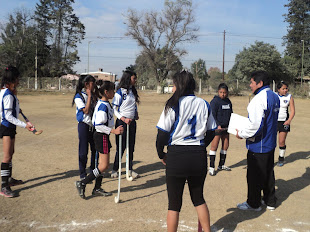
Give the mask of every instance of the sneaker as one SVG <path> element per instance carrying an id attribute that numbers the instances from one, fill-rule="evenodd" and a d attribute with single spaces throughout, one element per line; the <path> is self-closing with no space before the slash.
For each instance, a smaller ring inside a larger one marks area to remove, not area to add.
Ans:
<path id="1" fill-rule="evenodd" d="M 284 160 L 282 161 L 279 160 L 277 164 L 278 167 L 282 167 L 284 164 Z"/>
<path id="2" fill-rule="evenodd" d="M 9 180 L 8 184 L 10 185 L 8 186 L 15 186 L 20 185 L 25 183 L 21 180 L 18 180 L 11 177 Z"/>
<path id="3" fill-rule="evenodd" d="M 209 167 L 209 173 L 211 176 L 215 176 L 216 175 L 215 168 L 211 167 Z"/>
<path id="4" fill-rule="evenodd" d="M 275 210 L 275 207 L 273 206 L 268 206 L 267 204 L 267 209 L 269 209 L 271 211 Z M 264 200 L 261 200 L 261 202 L 262 206 L 266 206 L 266 204 Z"/>
<path id="5" fill-rule="evenodd" d="M 75 184 L 76 187 L 79 195 L 81 198 L 85 199 L 85 189 L 86 185 L 82 184 L 82 182 L 80 181 L 76 181 Z"/>
<path id="6" fill-rule="evenodd" d="M 219 165 L 217 171 L 222 171 L 223 170 L 227 171 L 231 171 L 231 168 L 224 165 L 220 166 Z"/>
<path id="7" fill-rule="evenodd" d="M 135 172 L 132 170 L 129 171 L 129 176 L 133 177 L 133 179 L 135 179 L 139 177 L 139 174 Z"/>
<path id="8" fill-rule="evenodd" d="M 118 172 L 113 170 L 112 170 L 111 174 L 111 178 L 118 178 Z"/>
<path id="9" fill-rule="evenodd" d="M 237 207 L 238 209 L 243 210 L 251 210 L 256 211 L 260 211 L 263 209 L 260 207 L 256 208 L 252 208 L 247 202 L 244 202 L 237 205 Z"/>
<path id="10" fill-rule="evenodd" d="M 94 196 L 102 196 L 107 197 L 105 196 L 110 196 L 113 194 L 111 192 L 107 192 L 105 191 L 101 188 L 97 189 L 93 189 L 92 194 Z"/>
<path id="11" fill-rule="evenodd" d="M 5 197 L 11 198 L 19 196 L 13 191 L 12 191 L 10 187 L 5 187 L 1 188 L 0 196 L 1 195 Z"/>

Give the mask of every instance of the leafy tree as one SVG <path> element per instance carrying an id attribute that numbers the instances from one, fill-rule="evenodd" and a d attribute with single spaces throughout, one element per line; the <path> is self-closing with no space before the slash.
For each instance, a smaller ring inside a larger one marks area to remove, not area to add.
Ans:
<path id="1" fill-rule="evenodd" d="M 209 77 L 210 77 L 208 81 L 210 86 L 214 89 L 218 90 L 217 89 L 219 84 L 223 82 L 222 79 L 222 74 L 221 70 L 217 67 L 210 67 L 208 71 L 208 73 Z"/>
<path id="2" fill-rule="evenodd" d="M 288 13 L 284 15 L 285 19 L 284 21 L 289 23 L 288 30 L 287 35 L 283 37 L 284 42 L 283 43 L 286 47 L 286 55 L 293 58 L 297 62 L 297 66 L 293 73 L 301 73 L 302 53 L 302 39 L 304 42 L 304 72 L 310 74 L 310 0 L 289 0 L 289 4 L 283 5 L 288 8 Z"/>
<path id="3" fill-rule="evenodd" d="M 127 20 L 127 31 L 126 35 L 137 41 L 138 45 L 142 47 L 143 51 L 142 52 L 145 57 L 148 64 L 156 79 L 158 85 L 161 85 L 168 75 L 172 68 L 178 60 L 178 58 L 186 54 L 185 50 L 179 46 L 184 42 L 191 42 L 197 39 L 196 33 L 199 29 L 193 25 L 195 21 L 191 0 L 180 0 L 172 1 L 166 0 L 163 12 L 158 12 L 152 11 L 144 13 L 140 13 L 133 9 L 129 9 L 126 16 Z"/>
<path id="4" fill-rule="evenodd" d="M 255 43 L 248 48 L 243 48 L 243 51 L 236 55 L 235 59 L 235 63 L 229 73 L 230 79 L 235 79 L 244 80 L 248 79 L 251 72 L 259 70 L 263 70 L 268 72 L 272 79 L 276 81 L 281 80 L 288 80 L 291 76 L 289 72 L 285 66 L 280 54 L 276 49 L 274 45 L 271 45 L 267 43 L 261 42 L 256 41 Z"/>
<path id="5" fill-rule="evenodd" d="M 191 71 L 198 82 L 199 79 L 206 80 L 208 79 L 208 74 L 206 68 L 206 64 L 204 60 L 200 59 L 198 59 L 198 60 L 191 64 Z"/>

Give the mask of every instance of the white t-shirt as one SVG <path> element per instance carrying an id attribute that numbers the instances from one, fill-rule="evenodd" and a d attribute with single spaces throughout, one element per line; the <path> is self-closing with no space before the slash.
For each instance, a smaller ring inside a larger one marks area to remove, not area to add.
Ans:
<path id="1" fill-rule="evenodd" d="M 137 106 L 134 94 L 133 95 L 132 89 L 129 89 L 129 91 L 123 88 L 119 88 L 121 89 L 118 89 L 114 96 L 112 103 L 113 104 L 114 112 L 115 116 L 119 119 L 122 117 L 130 118 L 131 119 L 135 119 L 136 114 L 137 110 Z"/>
<path id="2" fill-rule="evenodd" d="M 89 114 L 84 114 L 83 110 L 86 106 L 86 104 L 88 97 L 86 93 L 82 92 L 82 93 L 83 98 L 81 96 L 79 93 L 76 94 L 74 100 L 74 101 L 76 105 L 76 118 L 78 122 L 83 122 L 91 126 L 92 126 L 92 120 Z"/>
<path id="3" fill-rule="evenodd" d="M 278 121 L 286 121 L 288 117 L 288 107 L 290 102 L 291 96 L 291 94 L 287 94 L 283 96 L 282 96 L 278 94 L 280 101 L 280 106 L 278 118 Z"/>
<path id="4" fill-rule="evenodd" d="M 193 95 L 187 95 L 189 96 L 184 96 L 179 99 L 179 105 L 173 109 L 171 107 L 166 114 L 164 109 L 158 123 L 157 128 L 161 130 L 170 134 L 169 145 L 199 145 L 204 146 L 204 141 L 205 133 L 209 130 L 215 130 L 217 127 L 216 121 L 214 119 L 210 107 L 209 103 L 204 100 Z"/>
<path id="5" fill-rule="evenodd" d="M 92 120 L 93 126 L 94 126 L 96 131 L 101 133 L 110 134 L 111 131 L 114 125 L 114 121 L 113 114 L 114 116 L 114 111 L 108 101 L 105 101 L 99 100 L 96 105 L 93 116 Z"/>

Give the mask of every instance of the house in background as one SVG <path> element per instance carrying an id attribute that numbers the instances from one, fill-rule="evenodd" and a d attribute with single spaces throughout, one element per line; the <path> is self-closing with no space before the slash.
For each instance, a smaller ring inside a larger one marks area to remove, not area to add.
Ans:
<path id="1" fill-rule="evenodd" d="M 116 77 L 117 75 L 111 72 L 104 72 L 102 68 L 99 68 L 99 70 L 94 72 L 85 73 L 81 73 L 81 75 L 87 75 L 87 74 L 91 75 L 97 79 L 98 80 L 105 80 L 110 81 L 114 83 L 116 81 Z"/>

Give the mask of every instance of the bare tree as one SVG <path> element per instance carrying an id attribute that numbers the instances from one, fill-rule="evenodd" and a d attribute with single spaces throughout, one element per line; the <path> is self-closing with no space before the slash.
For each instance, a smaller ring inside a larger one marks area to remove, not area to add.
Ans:
<path id="1" fill-rule="evenodd" d="M 127 29 L 126 36 L 129 36 L 137 41 L 138 45 L 143 48 L 142 53 L 147 59 L 148 64 L 155 76 L 159 87 L 167 77 L 170 70 L 171 70 L 175 63 L 179 61 L 179 58 L 187 53 L 185 49 L 178 46 L 185 42 L 191 42 L 196 41 L 197 37 L 196 32 L 200 29 L 194 25 L 195 19 L 191 0 L 180 0 L 172 1 L 166 0 L 163 11 L 159 12 L 152 11 L 146 12 L 138 12 L 133 9 L 129 9 L 126 16 L 127 22 L 126 21 Z M 160 92 L 160 87 L 157 88 Z"/>

